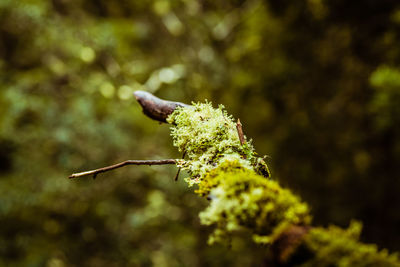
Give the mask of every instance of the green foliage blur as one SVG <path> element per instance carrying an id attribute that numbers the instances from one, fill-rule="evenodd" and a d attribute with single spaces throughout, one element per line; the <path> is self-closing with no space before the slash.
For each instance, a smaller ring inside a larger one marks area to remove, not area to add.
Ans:
<path id="1" fill-rule="evenodd" d="M 198 214 L 208 203 L 195 196 L 182 180 L 174 183 L 176 168 L 172 166 L 128 167 L 100 175 L 94 181 L 88 177 L 68 181 L 68 174 L 104 166 L 128 159 L 156 159 L 181 157 L 172 146 L 168 125 L 160 125 L 144 116 L 132 96 L 133 90 L 146 90 L 164 98 L 185 102 L 211 100 L 215 104 L 224 104 L 229 112 L 241 119 L 247 136 L 251 137 L 259 154 L 268 154 L 273 177 L 300 195 L 312 208 L 315 224 L 347 226 L 352 217 L 364 222 L 362 241 L 400 251 L 400 4 L 394 0 L 343 1 L 317 0 L 280 1 L 272 0 L 170 0 L 0 0 L 0 265 L 21 266 L 258 266 L 263 262 L 265 247 L 254 247 L 245 236 L 232 240 L 231 247 L 207 245 L 207 237 L 212 229 L 199 224 Z"/>

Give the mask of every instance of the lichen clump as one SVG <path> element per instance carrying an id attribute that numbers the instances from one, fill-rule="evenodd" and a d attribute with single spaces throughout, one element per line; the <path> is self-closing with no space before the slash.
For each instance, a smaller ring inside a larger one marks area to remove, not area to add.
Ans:
<path id="1" fill-rule="evenodd" d="M 190 178 L 186 180 L 190 186 L 199 183 L 208 172 L 227 160 L 238 160 L 244 168 L 253 169 L 252 162 L 254 159 L 254 150 L 250 142 L 246 142 L 243 146 L 241 145 L 235 123 L 230 115 L 229 116 L 222 105 L 215 110 L 210 103 L 195 103 L 190 107 L 182 107 L 178 108 L 168 117 L 167 121 L 173 125 L 171 129 L 171 134 L 173 138 L 173 143 L 181 152 L 185 153 L 187 159 L 181 162 L 180 166 L 189 172 Z"/>

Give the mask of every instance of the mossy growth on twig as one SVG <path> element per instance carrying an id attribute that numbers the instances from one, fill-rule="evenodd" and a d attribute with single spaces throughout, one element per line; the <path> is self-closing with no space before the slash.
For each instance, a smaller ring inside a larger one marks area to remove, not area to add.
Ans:
<path id="1" fill-rule="evenodd" d="M 198 185 L 196 193 L 210 200 L 210 204 L 200 215 L 201 222 L 206 225 L 214 225 L 215 229 L 209 239 L 209 243 L 229 241 L 232 234 L 244 229 L 252 234 L 255 243 L 273 245 L 285 238 L 291 240 L 281 252 L 280 258 L 282 262 L 288 263 L 292 266 L 400 266 L 396 255 L 390 255 L 384 250 L 379 252 L 375 246 L 362 244 L 357 239 L 362 226 L 354 222 L 347 231 L 337 227 L 323 228 L 314 228 L 310 227 L 311 219 L 308 206 L 290 191 L 281 187 L 278 182 L 271 179 L 268 168 L 262 158 L 258 157 L 250 141 L 241 144 L 234 120 L 221 106 L 215 109 L 210 103 L 194 103 L 193 106 L 179 107 L 168 117 L 167 121 L 172 124 L 171 131 L 174 144 L 178 149 L 186 154 L 186 159 L 178 161 L 178 165 L 189 172 L 189 177 L 185 179 L 190 186 Z M 307 257 L 303 256 L 301 261 L 293 262 L 293 257 L 305 251 Z M 300 229 L 297 234 L 292 229 Z"/>

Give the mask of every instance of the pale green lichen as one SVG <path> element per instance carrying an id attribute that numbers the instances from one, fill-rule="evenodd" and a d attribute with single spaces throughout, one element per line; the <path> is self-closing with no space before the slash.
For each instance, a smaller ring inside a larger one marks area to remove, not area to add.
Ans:
<path id="1" fill-rule="evenodd" d="M 171 134 L 173 138 L 173 143 L 180 151 L 185 153 L 187 159 L 179 166 L 188 171 L 191 179 L 187 179 L 189 185 L 198 184 L 209 171 L 215 168 L 228 157 L 233 157 L 241 162 L 243 166 L 253 170 L 251 165 L 255 158 L 254 150 L 250 142 L 246 142 L 246 144 L 242 146 L 240 142 L 235 122 L 231 116 L 227 114 L 222 104 L 215 110 L 210 103 L 193 103 L 192 107 L 182 107 L 178 108 L 169 116 L 167 121 L 173 125 L 171 129 Z"/>

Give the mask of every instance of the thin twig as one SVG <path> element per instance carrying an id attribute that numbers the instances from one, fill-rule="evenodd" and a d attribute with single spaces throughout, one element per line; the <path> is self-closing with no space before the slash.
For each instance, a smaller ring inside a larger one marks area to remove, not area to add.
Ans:
<path id="1" fill-rule="evenodd" d="M 98 174 L 122 167 L 128 165 L 159 165 L 176 164 L 178 160 L 172 159 L 165 159 L 163 160 L 127 160 L 123 162 L 113 165 L 93 170 L 77 173 L 75 173 L 69 176 L 70 179 L 84 176 L 93 175 L 94 180 Z"/>
<path id="2" fill-rule="evenodd" d="M 179 167 L 175 177 L 174 180 L 175 181 L 177 181 L 181 170 L 181 167 Z M 183 154 L 182 159 L 184 159 L 186 154 L 186 151 L 184 151 Z"/>
<path id="3" fill-rule="evenodd" d="M 181 169 L 181 167 L 179 167 L 175 177 L 174 180 L 174 181 L 178 181 L 179 176 Z"/>
<path id="4" fill-rule="evenodd" d="M 242 146 L 246 143 L 246 142 L 243 132 L 242 125 L 240 121 L 240 119 L 238 119 L 237 122 L 236 126 L 240 142 Z"/>

